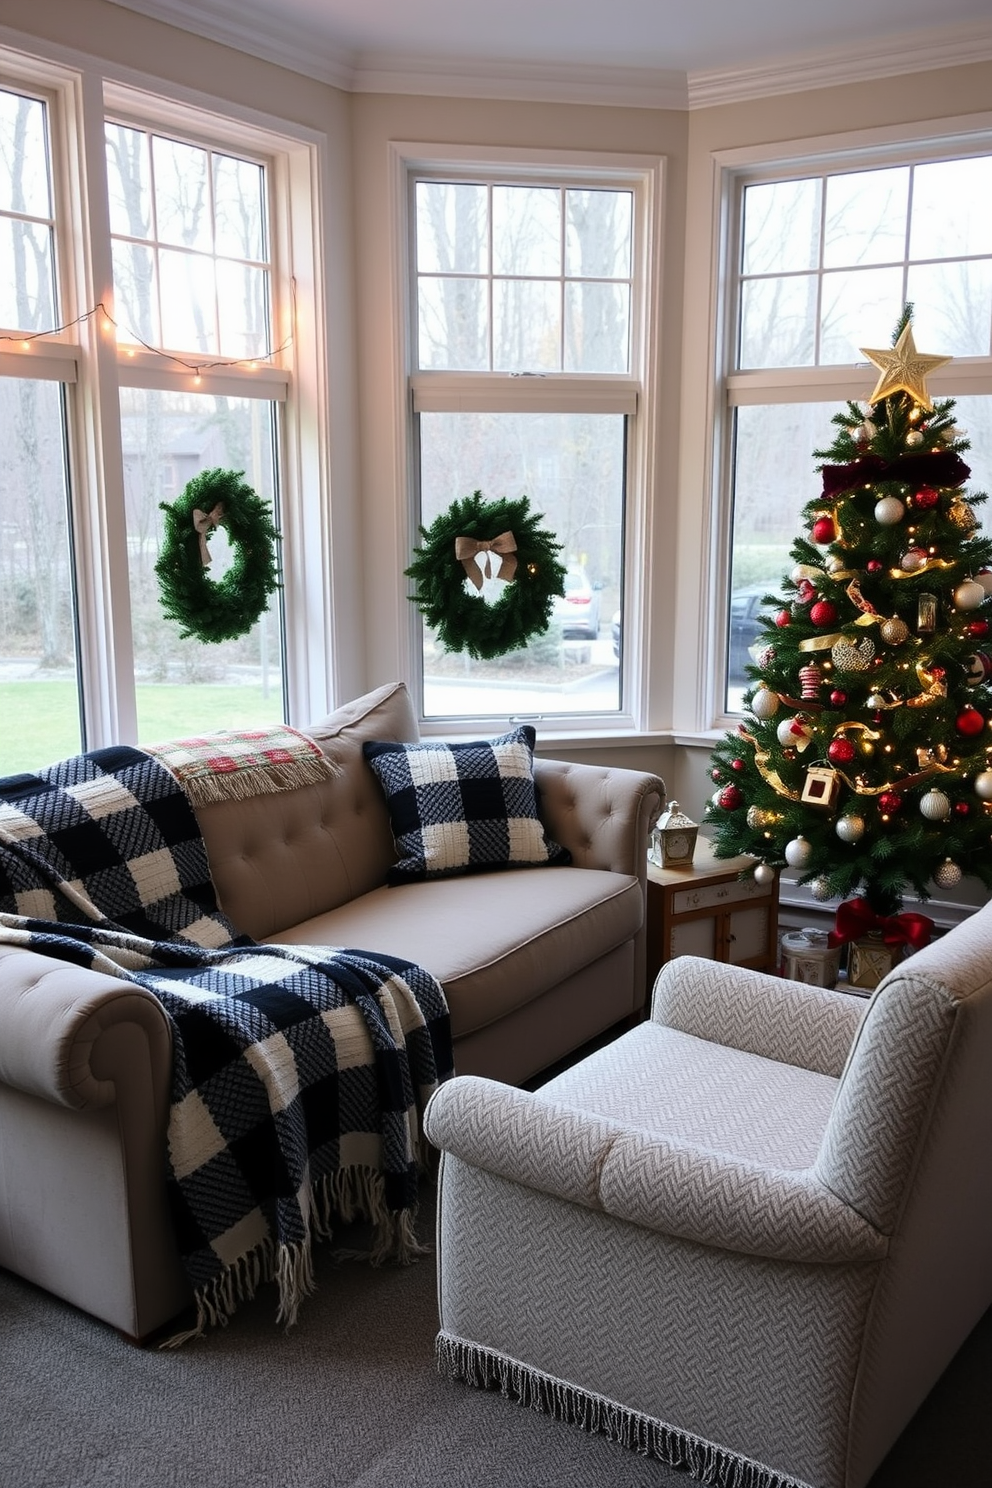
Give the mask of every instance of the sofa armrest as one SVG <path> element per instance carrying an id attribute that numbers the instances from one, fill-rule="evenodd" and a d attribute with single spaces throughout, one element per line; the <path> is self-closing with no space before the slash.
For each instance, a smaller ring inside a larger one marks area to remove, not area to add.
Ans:
<path id="1" fill-rule="evenodd" d="M 0 946 L 0 1082 L 63 1106 L 82 1110 L 109 1105 L 116 1099 L 116 1071 L 121 1058 L 133 1063 L 136 1038 L 148 1048 L 150 1069 L 154 1086 L 167 1089 L 171 1077 L 172 1039 L 167 1014 L 152 994 L 139 986 L 96 971 L 27 950 Z"/>
<path id="2" fill-rule="evenodd" d="M 571 852 L 574 863 L 579 867 L 609 870 L 634 875 L 646 882 L 647 852 L 650 831 L 663 809 L 666 794 L 664 782 L 657 775 L 628 769 L 569 763 L 536 756 L 534 766 L 541 818 L 553 839 Z"/>
<path id="3" fill-rule="evenodd" d="M 656 980 L 651 1009 L 651 1019 L 704 1040 L 839 1078 L 868 1002 L 856 996 L 702 958 L 683 956 L 664 964 Z"/>
<path id="4" fill-rule="evenodd" d="M 881 1259 L 887 1252 L 888 1238 L 816 1180 L 809 1170 L 785 1171 L 648 1133 L 480 1077 L 462 1076 L 444 1084 L 432 1095 L 425 1113 L 425 1133 L 445 1153 L 508 1180 L 673 1237 L 749 1255 L 805 1263 L 837 1264 Z"/>

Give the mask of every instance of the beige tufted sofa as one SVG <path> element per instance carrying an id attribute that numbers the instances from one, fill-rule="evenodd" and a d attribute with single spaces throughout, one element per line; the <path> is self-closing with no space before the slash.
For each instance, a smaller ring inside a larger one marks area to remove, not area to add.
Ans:
<path id="1" fill-rule="evenodd" d="M 365 739 L 417 741 L 417 721 L 404 685 L 387 685 L 344 707 L 308 730 L 342 772 L 322 784 L 197 810 L 221 906 L 239 928 L 261 941 L 335 945 L 406 956 L 439 978 L 449 1001 L 457 1071 L 519 1083 L 638 1010 L 645 996 L 644 916 L 647 839 L 664 802 L 664 784 L 655 775 L 537 759 L 534 763 L 545 827 L 573 855 L 573 867 L 520 870 L 387 888 L 384 881 L 395 854 L 385 802 L 360 747 Z M 164 1178 L 171 1053 L 167 1020 L 153 996 L 132 984 L 30 952 L 0 946 L 0 1263 L 137 1338 L 149 1334 L 182 1309 L 190 1297 L 167 1217 Z"/>

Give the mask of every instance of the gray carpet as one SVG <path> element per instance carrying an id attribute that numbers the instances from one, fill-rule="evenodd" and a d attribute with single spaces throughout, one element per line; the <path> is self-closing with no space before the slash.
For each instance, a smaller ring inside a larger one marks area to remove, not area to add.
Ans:
<path id="1" fill-rule="evenodd" d="M 177 1351 L 137 1348 L 89 1317 L 0 1270 L 0 1485 L 4 1488 L 432 1488 L 691 1488 L 692 1479 L 514 1404 L 438 1378 L 432 1363 L 436 1323 L 433 1262 L 375 1270 L 357 1262 L 334 1267 L 326 1251 L 318 1256 L 319 1291 L 304 1305 L 298 1326 L 287 1335 L 274 1326 L 275 1292 L 268 1287 L 225 1328 Z M 875 1477 L 870 1488 L 988 1488 L 992 1480 L 992 1441 L 987 1404 L 992 1373 L 992 1313 L 979 1326 Z"/>

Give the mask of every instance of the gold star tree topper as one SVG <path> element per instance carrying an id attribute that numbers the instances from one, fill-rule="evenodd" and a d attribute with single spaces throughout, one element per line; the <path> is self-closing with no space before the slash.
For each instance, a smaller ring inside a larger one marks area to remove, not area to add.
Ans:
<path id="1" fill-rule="evenodd" d="M 926 378 L 929 373 L 950 361 L 952 357 L 928 355 L 918 352 L 915 345 L 911 323 L 907 324 L 891 349 L 860 348 L 861 352 L 880 370 L 880 375 L 869 401 L 873 404 L 898 391 L 906 391 L 927 413 L 934 409 L 926 385 Z"/>

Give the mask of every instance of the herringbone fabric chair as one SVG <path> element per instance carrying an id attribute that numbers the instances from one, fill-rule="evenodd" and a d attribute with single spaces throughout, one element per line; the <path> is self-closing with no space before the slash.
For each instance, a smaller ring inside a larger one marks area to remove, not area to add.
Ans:
<path id="1" fill-rule="evenodd" d="M 686 956 L 662 968 L 650 1020 L 533 1093 L 468 1076 L 437 1091 L 427 1110 L 426 1133 L 442 1151 L 439 1201 L 440 1368 L 650 1453 L 720 1488 L 861 1488 L 992 1299 L 992 909 L 991 905 L 889 973 L 870 1001 Z"/>

